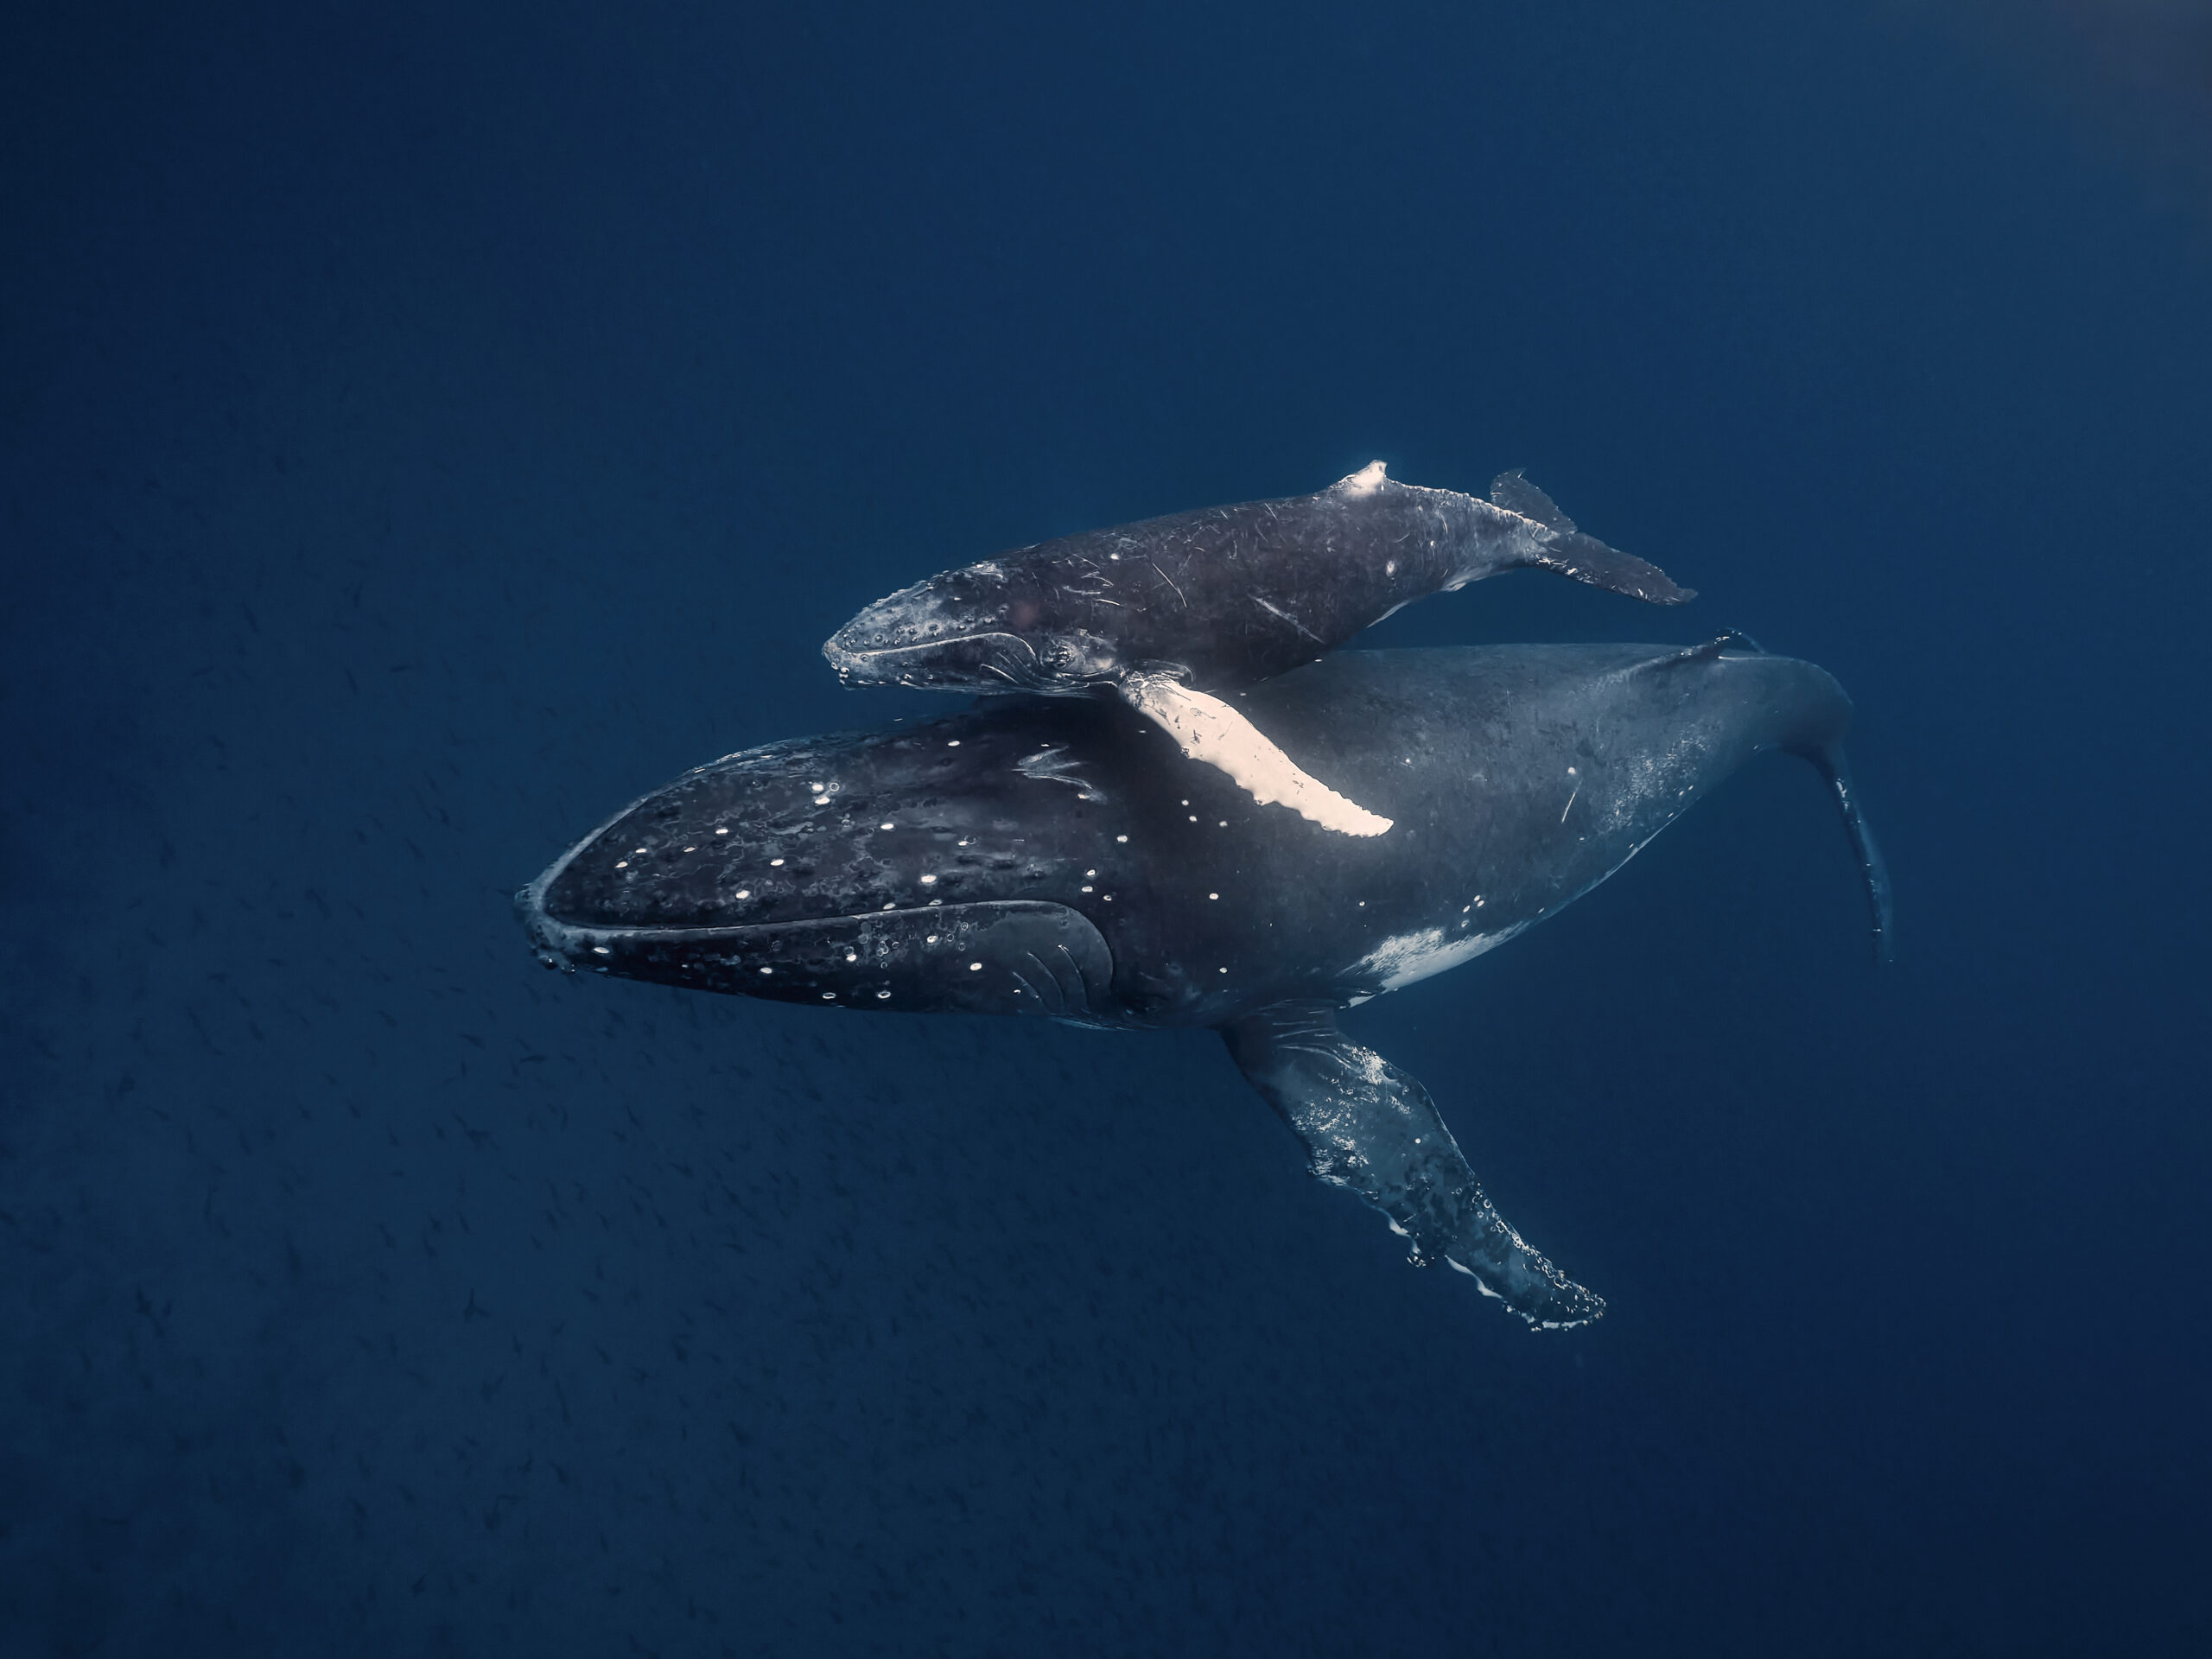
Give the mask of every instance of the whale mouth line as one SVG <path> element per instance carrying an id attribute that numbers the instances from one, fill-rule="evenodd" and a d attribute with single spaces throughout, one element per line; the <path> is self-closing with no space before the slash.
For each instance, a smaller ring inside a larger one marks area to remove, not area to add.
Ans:
<path id="1" fill-rule="evenodd" d="M 842 639 L 835 636 L 823 646 L 823 652 L 841 678 L 849 678 L 855 671 L 880 671 L 883 666 L 894 665 L 899 658 L 944 652 L 949 648 L 994 641 L 1020 646 L 1038 670 L 1042 671 L 1042 660 L 1033 645 L 1020 635 L 1003 629 L 989 628 L 905 645 L 857 647 L 842 642 Z"/>
<path id="2" fill-rule="evenodd" d="M 547 913 L 536 886 L 517 894 L 517 906 L 537 956 L 544 967 L 791 1001 L 900 1012 L 949 1011 L 1037 1014 L 1109 1024 L 1114 966 L 1110 949 L 1088 917 L 1052 900 L 987 900 L 959 905 L 842 912 L 769 922 L 693 925 L 575 923 Z"/>
<path id="3" fill-rule="evenodd" d="M 812 916 L 733 924 L 600 924 L 570 921 L 552 913 L 545 906 L 542 879 L 516 893 L 515 906 L 531 939 L 548 966 L 573 968 L 607 966 L 616 948 L 626 946 L 686 944 L 711 948 L 767 943 L 791 938 L 800 930 L 902 923 L 918 919 L 942 931 L 981 912 L 1014 906 L 1067 908 L 1050 900 L 979 900 L 965 904 L 925 906 L 905 906 L 861 912 L 831 912 Z"/>
<path id="4" fill-rule="evenodd" d="M 573 966 L 589 966 L 594 955 L 609 955 L 617 945 L 642 944 L 719 945 L 744 944 L 749 937 L 760 939 L 795 928 L 897 920 L 922 915 L 938 919 L 969 906 L 904 907 L 862 912 L 832 912 L 816 917 L 727 925 L 599 925 L 566 921 L 552 914 L 543 906 L 541 897 L 527 887 L 517 895 L 517 904 L 533 943 Z"/>

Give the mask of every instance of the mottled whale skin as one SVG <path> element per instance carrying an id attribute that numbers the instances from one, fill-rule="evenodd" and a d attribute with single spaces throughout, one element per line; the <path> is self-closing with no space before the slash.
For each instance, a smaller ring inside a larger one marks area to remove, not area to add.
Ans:
<path id="1" fill-rule="evenodd" d="M 1349 837 L 1256 804 L 1216 769 L 1184 759 L 1153 724 L 1112 702 L 995 699 L 940 720 L 771 745 L 703 766 L 626 809 L 518 895 L 520 915 L 547 965 L 841 1008 L 1038 1014 L 1112 1029 L 1210 1026 L 1223 1031 L 1241 1068 L 1306 1144 L 1313 1171 L 1382 1208 L 1421 1262 L 1449 1262 L 1539 1327 L 1586 1323 L 1604 1306 L 1532 1249 L 1495 1212 L 1421 1084 L 1337 1031 L 1335 1013 L 1491 950 L 1595 887 L 1715 785 L 1764 749 L 1804 755 L 1828 779 L 1863 863 L 1879 948 L 1889 934 L 1887 883 L 1842 764 L 1850 703 L 1827 672 L 1729 637 L 1700 647 L 1527 645 L 1336 654 L 1253 688 L 1238 702 L 1260 731 L 1297 751 L 1325 781 L 1382 806 L 1398 826 L 1386 839 Z"/>
<path id="2" fill-rule="evenodd" d="M 1266 746 L 1225 698 L 1316 659 L 1409 602 L 1515 568 L 1541 568 L 1656 604 L 1677 604 L 1693 596 L 1656 568 L 1580 532 L 1545 494 L 1516 472 L 1498 476 L 1489 499 L 1391 480 L 1379 460 L 1318 493 L 1189 512 L 1056 539 L 938 575 L 869 605 L 825 644 L 823 652 L 844 682 L 980 692 L 1024 691 L 1069 696 L 1112 690 L 1174 736 L 1185 754 L 1224 769 L 1262 804 L 1281 803 L 1325 827 L 1358 836 L 1387 833 L 1389 818 L 1325 788 L 1279 746 Z"/>

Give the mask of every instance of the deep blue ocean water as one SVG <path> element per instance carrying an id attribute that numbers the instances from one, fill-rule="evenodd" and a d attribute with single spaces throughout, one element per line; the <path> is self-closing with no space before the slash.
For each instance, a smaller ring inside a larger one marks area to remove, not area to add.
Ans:
<path id="1" fill-rule="evenodd" d="M 1787 7 L 1700 3 L 1168 7 L 20 6 L 0 56 L 0 1655 L 2176 1655 L 2207 1651 L 2207 804 L 2203 642 L 2212 589 L 2212 24 L 2190 3 Z M 1535 1338 L 1322 1185 L 1208 1033 L 1120 1038 L 1013 1021 L 849 1017 L 540 972 L 510 916 L 509 893 L 615 806 L 693 764 L 756 742 L 953 706 L 837 687 L 817 647 L 860 604 L 936 569 L 1068 530 L 1321 486 L 1376 456 L 1407 480 L 1469 489 L 1522 465 L 1588 528 L 1702 590 L 1681 613 L 1519 575 L 1407 611 L 1370 643 L 1705 638 L 1731 626 L 1835 671 L 1859 707 L 1852 753 L 1899 893 L 1900 959 L 1871 968 L 1854 871 L 1815 777 L 1777 758 L 1735 779 L 1596 894 L 1508 948 L 1351 1015 L 1352 1031 L 1427 1082 L 1507 1213 L 1612 1307 L 1595 1328 Z"/>

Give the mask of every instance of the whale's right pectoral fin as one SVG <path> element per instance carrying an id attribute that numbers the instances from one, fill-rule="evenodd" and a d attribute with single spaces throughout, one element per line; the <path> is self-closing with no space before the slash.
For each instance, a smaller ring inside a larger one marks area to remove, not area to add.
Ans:
<path id="1" fill-rule="evenodd" d="M 1528 1245 L 1491 1204 L 1421 1084 L 1343 1036 L 1326 1006 L 1296 1003 L 1267 1010 L 1223 1028 L 1233 1059 L 1304 1143 L 1313 1175 L 1351 1190 L 1386 1216 L 1393 1230 L 1407 1237 L 1416 1265 L 1449 1262 L 1538 1329 L 1566 1328 L 1594 1320 L 1605 1311 L 1603 1300 L 1567 1279 Z"/>
<path id="2" fill-rule="evenodd" d="M 1694 597 L 1696 590 L 1681 588 L 1660 568 L 1582 532 L 1548 495 L 1516 470 L 1499 474 L 1492 482 L 1491 502 L 1543 528 L 1527 563 L 1611 591 L 1656 604 L 1681 604 Z"/>
<path id="3" fill-rule="evenodd" d="M 1262 804 L 1280 803 L 1325 828 L 1353 836 L 1375 836 L 1389 830 L 1394 821 L 1368 810 L 1309 776 L 1237 710 L 1217 697 L 1193 690 L 1165 671 L 1131 671 L 1116 682 L 1122 698 L 1172 736 L 1186 756 L 1218 768 Z"/>

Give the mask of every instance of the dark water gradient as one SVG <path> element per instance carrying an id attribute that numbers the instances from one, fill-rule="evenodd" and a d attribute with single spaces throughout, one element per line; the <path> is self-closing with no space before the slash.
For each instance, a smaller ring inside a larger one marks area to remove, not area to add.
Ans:
<path id="1" fill-rule="evenodd" d="M 2209 234 L 1955 36 L 1879 10 L 1693 5 L 1003 8 L 19 7 L 0 61 L 0 677 L 6 739 L 0 1042 L 0 1654 L 2177 1654 L 2202 1650 L 2207 1433 L 2203 660 L 2212 481 Z M 607 810 L 692 763 L 752 742 L 938 704 L 837 689 L 815 648 L 861 601 L 944 564 L 1084 525 L 1319 485 L 1377 454 L 1410 480 L 1468 486 L 1521 464 L 1591 529 L 1703 590 L 1677 613 L 1519 575 L 1402 615 L 1376 643 L 1751 634 L 1837 671 L 1862 709 L 1854 759 L 1899 880 L 1903 959 L 1872 973 L 1848 857 L 1813 777 L 1780 760 L 1739 779 L 1591 900 L 1495 956 L 1360 1012 L 1355 1029 L 1430 1084 L 1509 1215 L 1614 1308 L 1593 1331 L 1540 1340 L 1401 1254 L 1374 1218 L 1319 1186 L 1208 1035 L 1124 1039 L 981 1021 L 848 1019 L 540 974 L 507 915 L 506 893 Z"/>

